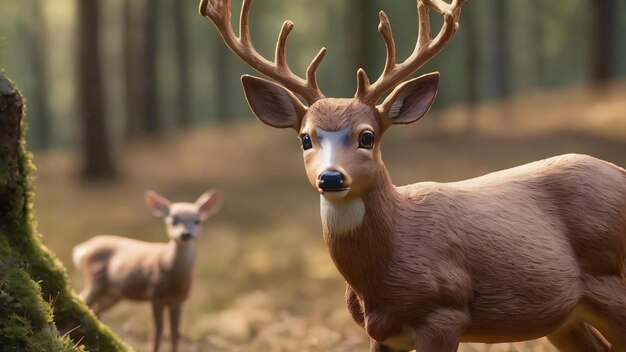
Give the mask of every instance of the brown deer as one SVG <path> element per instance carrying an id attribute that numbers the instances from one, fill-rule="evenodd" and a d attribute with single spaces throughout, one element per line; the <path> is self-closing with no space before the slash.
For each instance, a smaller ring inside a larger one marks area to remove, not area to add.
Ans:
<path id="1" fill-rule="evenodd" d="M 79 295 L 93 311 L 97 315 L 108 309 L 122 299 L 151 301 L 155 328 L 153 350 L 158 352 L 163 326 L 163 311 L 166 306 L 169 310 L 172 350 L 176 352 L 179 336 L 179 326 L 183 303 L 188 296 L 192 281 L 192 274 L 195 258 L 195 241 L 200 235 L 200 223 L 217 212 L 221 203 L 221 196 L 218 192 L 210 191 L 203 194 L 193 203 L 173 203 L 151 190 L 145 193 L 145 202 L 154 215 L 164 218 L 170 242 L 166 243 L 152 243 L 122 237 L 107 235 L 97 236 L 72 248 L 74 265 L 83 272 L 85 279 L 85 286 Z"/>
<path id="2" fill-rule="evenodd" d="M 439 73 L 432 73 L 401 83 L 442 50 L 458 28 L 463 0 L 418 0 L 419 34 L 415 50 L 403 63 L 396 63 L 395 45 L 388 17 L 381 11 L 379 29 L 387 46 L 387 61 L 381 76 L 372 84 L 364 70 L 359 69 L 356 97 L 347 99 L 324 98 L 314 74 L 326 52 L 323 48 L 308 68 L 305 80 L 293 73 L 286 62 L 285 45 L 293 24 L 286 21 L 280 33 L 273 63 L 259 55 L 252 45 L 248 23 L 251 0 L 243 0 L 239 36 L 231 26 L 230 0 L 202 0 L 199 11 L 213 22 L 227 45 L 253 68 L 283 85 L 245 75 L 242 80 L 247 100 L 257 118 L 271 127 L 295 129 L 301 140 L 306 171 L 310 182 L 320 193 L 323 234 L 332 259 L 347 282 L 346 301 L 353 318 L 371 337 L 371 351 L 455 352 L 460 342 L 502 343 L 546 337 L 561 351 L 626 351 L 626 287 L 623 276 L 626 245 L 626 171 L 605 161 L 582 155 L 563 155 L 465 181 L 449 183 L 424 182 L 401 187 L 394 186 L 381 157 L 380 140 L 391 125 L 414 123 L 428 112 L 438 91 Z M 429 18 L 430 9 L 443 15 L 442 29 L 433 38 Z M 380 97 L 394 89 L 378 106 Z"/>

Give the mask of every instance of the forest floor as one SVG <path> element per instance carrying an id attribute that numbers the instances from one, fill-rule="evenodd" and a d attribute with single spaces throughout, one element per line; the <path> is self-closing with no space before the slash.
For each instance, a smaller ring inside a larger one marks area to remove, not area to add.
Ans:
<path id="1" fill-rule="evenodd" d="M 367 351 L 366 334 L 352 322 L 344 305 L 344 282 L 330 260 L 321 235 L 318 196 L 305 177 L 299 144 L 292 131 L 275 130 L 253 121 L 225 126 L 209 126 L 139 142 L 117 152 L 120 174 L 116 182 L 105 184 L 82 184 L 76 180 L 77 156 L 66 152 L 36 154 L 37 173 L 35 211 L 44 240 L 66 266 L 77 290 L 82 287 L 82 277 L 71 265 L 71 247 L 99 233 L 112 233 L 150 241 L 164 241 L 166 237 L 163 224 L 149 213 L 143 203 L 143 190 L 153 189 L 175 201 L 191 201 L 208 188 L 223 189 L 225 202 L 221 212 L 207 222 L 199 245 L 194 287 L 183 314 L 184 351 Z M 582 88 L 532 93 L 504 103 L 487 103 L 476 106 L 472 120 L 465 105 L 436 110 L 416 125 L 392 127 L 383 143 L 383 156 L 396 185 L 428 180 L 445 182 L 464 179 L 563 153 L 586 153 L 626 167 L 626 84 L 620 84 L 601 94 Z M 127 302 L 118 305 L 104 315 L 103 320 L 139 351 L 148 351 L 151 343 L 152 324 L 149 305 Z M 555 351 L 543 340 L 508 345 L 463 345 L 462 351 Z"/>

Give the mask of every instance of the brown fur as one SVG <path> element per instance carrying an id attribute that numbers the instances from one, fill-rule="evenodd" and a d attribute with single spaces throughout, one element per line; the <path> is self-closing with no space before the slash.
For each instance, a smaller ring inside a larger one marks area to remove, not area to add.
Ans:
<path id="1" fill-rule="evenodd" d="M 349 234 L 325 233 L 331 255 L 349 285 L 347 299 L 352 315 L 376 341 L 385 341 L 406 326 L 420 326 L 443 309 L 456 317 L 453 324 L 447 324 L 439 329 L 458 329 L 459 342 L 506 342 L 531 339 L 552 334 L 564 325 L 585 321 L 606 332 L 616 330 L 613 343 L 623 350 L 626 336 L 622 322 L 626 322 L 626 288 L 622 281 L 624 256 L 626 247 L 626 171 L 588 156 L 565 155 L 457 183 L 421 183 L 397 188 L 391 185 L 385 170 L 381 170 L 381 183 L 365 197 L 366 213 L 363 224 Z M 601 310 L 612 306 L 614 318 L 602 315 Z"/>

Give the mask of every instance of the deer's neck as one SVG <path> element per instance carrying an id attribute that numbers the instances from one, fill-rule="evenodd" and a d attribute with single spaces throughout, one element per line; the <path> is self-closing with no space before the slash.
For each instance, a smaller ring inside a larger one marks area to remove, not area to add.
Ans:
<path id="1" fill-rule="evenodd" d="M 163 259 L 163 266 L 169 271 L 177 275 L 190 274 L 193 268 L 195 260 L 195 243 L 180 243 L 171 239 L 167 246 L 166 254 Z"/>
<path id="2" fill-rule="evenodd" d="M 329 201 L 322 197 L 321 214 L 325 240 L 331 256 L 335 264 L 348 283 L 357 291 L 366 291 L 376 286 L 385 275 L 392 252 L 392 247 L 395 235 L 395 225 L 394 220 L 399 209 L 399 196 L 397 190 L 392 184 L 387 171 L 383 170 L 375 186 L 360 198 L 340 201 Z"/>

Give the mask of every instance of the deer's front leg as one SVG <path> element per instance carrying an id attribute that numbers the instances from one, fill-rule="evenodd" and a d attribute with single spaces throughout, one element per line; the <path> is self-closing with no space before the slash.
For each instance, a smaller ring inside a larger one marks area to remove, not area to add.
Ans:
<path id="1" fill-rule="evenodd" d="M 469 314 L 463 311 L 445 309 L 437 311 L 430 315 L 425 322 L 415 327 L 415 342 L 416 352 L 457 352 L 462 334 L 469 321 Z"/>
<path id="2" fill-rule="evenodd" d="M 178 303 L 170 306 L 169 310 L 170 316 L 170 326 L 172 349 L 173 352 L 177 352 L 177 347 L 179 336 L 179 327 L 182 308 L 182 303 Z"/>
<path id="3" fill-rule="evenodd" d="M 158 352 L 161 338 L 162 334 L 163 322 L 163 312 L 164 306 L 161 302 L 152 301 L 152 305 L 154 324 L 155 331 L 154 332 L 153 348 L 153 352 Z"/>

